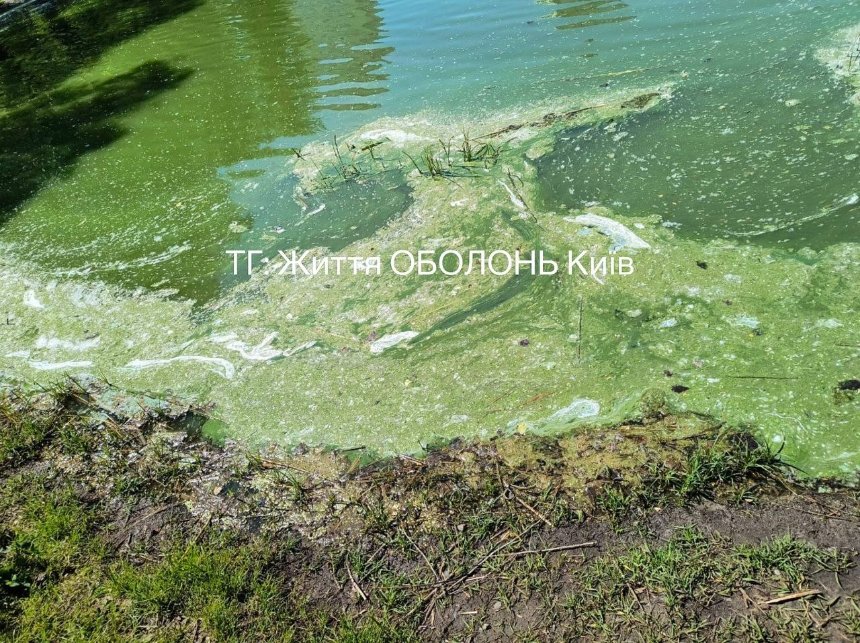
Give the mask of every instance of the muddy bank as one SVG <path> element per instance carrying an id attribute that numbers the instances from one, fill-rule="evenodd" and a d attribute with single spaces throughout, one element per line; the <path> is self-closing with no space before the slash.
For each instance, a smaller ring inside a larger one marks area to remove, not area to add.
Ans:
<path id="1" fill-rule="evenodd" d="M 637 637 L 659 640 L 847 640 L 860 634 L 859 576 L 856 569 L 860 501 L 856 492 L 822 482 L 799 484 L 778 455 L 747 435 L 695 414 L 671 414 L 661 399 L 643 399 L 639 419 L 599 431 L 546 437 L 518 435 L 480 441 L 458 441 L 428 450 L 424 458 L 402 457 L 363 463 L 361 450 L 342 452 L 302 448 L 249 453 L 230 443 L 219 447 L 199 437 L 206 410 L 122 393 L 102 385 L 69 383 L 47 394 L 26 398 L 8 391 L 0 405 L 0 633 L 9 640 L 55 640 L 66 637 L 112 640 L 500 640 L 602 640 Z"/>

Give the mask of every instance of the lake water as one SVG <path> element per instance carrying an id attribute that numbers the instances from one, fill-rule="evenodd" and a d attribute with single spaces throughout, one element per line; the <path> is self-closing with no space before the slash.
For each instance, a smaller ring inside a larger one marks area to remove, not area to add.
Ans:
<path id="1" fill-rule="evenodd" d="M 849 475 L 860 465 L 860 405 L 837 384 L 860 376 L 860 252 L 860 107 L 852 96 L 858 89 L 860 3 L 851 1 L 544 1 L 200 0 L 84 0 L 31 5 L 0 17 L 0 239 L 6 325 L 0 328 L 0 367 L 11 380 L 42 381 L 85 372 L 129 388 L 176 394 L 215 403 L 213 431 L 247 440 L 362 445 L 382 452 L 413 451 L 432 439 L 520 430 L 550 431 L 620 419 L 634 412 L 642 393 L 661 391 L 671 405 L 754 427 L 810 473 Z M 324 248 L 333 253 L 362 255 L 423 248 L 603 248 L 604 237 L 566 220 L 587 211 L 621 221 L 647 240 L 652 250 L 636 253 L 637 274 L 608 282 L 553 278 L 247 278 L 233 276 L 226 249 Z M 462 176 L 428 177 L 414 171 L 412 159 L 512 125 L 531 124 L 581 106 L 598 106 L 591 114 L 493 140 L 496 157 Z M 413 340 L 381 353 L 370 351 L 376 340 L 400 332 L 418 333 Z M 642 94 L 660 96 L 634 110 L 618 106 Z M 508 196 L 510 186 L 527 202 L 528 217 Z"/>

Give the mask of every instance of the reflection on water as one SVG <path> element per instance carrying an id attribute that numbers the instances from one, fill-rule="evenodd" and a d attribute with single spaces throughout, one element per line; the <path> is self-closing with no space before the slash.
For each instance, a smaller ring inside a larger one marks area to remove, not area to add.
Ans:
<path id="1" fill-rule="evenodd" d="M 409 191 L 398 172 L 386 172 L 376 176 L 361 176 L 321 195 L 301 194 L 294 176 L 284 176 L 285 157 L 275 155 L 244 159 L 233 166 L 221 169 L 219 175 L 232 186 L 230 199 L 248 213 L 234 229 L 241 231 L 231 247 L 245 249 L 268 248 L 269 253 L 277 249 L 325 247 L 336 253 L 352 242 L 369 236 L 405 209 L 409 202 Z M 294 7 L 296 28 L 315 45 L 308 48 L 309 68 L 317 81 L 313 91 L 313 109 L 319 111 L 362 111 L 380 107 L 367 99 L 386 92 L 385 57 L 393 52 L 393 48 L 379 43 L 384 31 L 376 0 L 296 0 Z M 284 140 L 292 143 L 301 132 L 284 131 Z M 233 275 L 225 274 L 221 286 L 236 283 Z M 271 154 L 284 146 L 276 140 L 268 150 Z"/>
<path id="2" fill-rule="evenodd" d="M 544 2 L 558 7 L 549 16 L 562 22 L 555 27 L 562 30 L 583 28 L 607 24 L 613 24 L 631 20 L 635 17 L 625 10 L 629 7 L 628 3 L 615 0 L 544 0 Z"/>
<path id="3" fill-rule="evenodd" d="M 18 205 L 33 195 L 50 180 L 68 173 L 81 156 L 115 142 L 127 132 L 117 118 L 178 84 L 193 72 L 159 60 L 142 60 L 133 68 L 85 85 L 57 88 L 66 79 L 84 67 L 91 64 L 104 52 L 122 41 L 198 6 L 201 0 L 155 3 L 150 0 L 95 0 L 76 2 L 66 0 L 48 4 L 39 3 L 6 15 L 0 34 L 0 223 L 10 216 Z"/>
<path id="4" fill-rule="evenodd" d="M 283 170 L 283 158 L 262 146 L 281 137 L 307 137 L 323 128 L 322 113 L 328 110 L 354 110 L 376 106 L 367 99 L 386 91 L 385 58 L 393 49 L 379 44 L 383 31 L 376 0 L 321 3 L 308 0 L 260 0 L 252 4 L 235 0 L 83 0 L 57 2 L 44 9 L 19 10 L 0 36 L 0 221 L 4 225 L 2 241 L 38 244 L 28 255 L 58 275 L 85 275 L 131 287 L 157 288 L 205 302 L 221 290 L 224 248 L 245 237 L 235 230 L 253 227 L 261 213 L 248 205 L 261 199 L 234 199 L 234 186 L 219 169 L 246 162 L 276 173 Z M 263 218 L 285 216 L 272 192 Z M 335 207 L 320 217 L 323 228 L 337 225 Z M 138 114 L 144 100 L 152 107 Z M 14 136 L 25 129 L 29 137 Z"/>
<path id="5" fill-rule="evenodd" d="M 109 48 L 155 25 L 173 18 L 201 4 L 202 0 L 175 0 L 171 2 L 155 2 L 151 0 L 58 0 L 50 3 L 39 3 L 31 8 L 20 10 L 3 22 L 0 38 L 0 108 L 13 106 L 18 102 L 49 89 L 70 76 L 83 67 L 92 63 Z"/>
<path id="6" fill-rule="evenodd" d="M 40 98 L 26 102 L 19 107 L 8 111 L 0 119 L 0 224 L 22 202 L 34 194 L 52 178 L 68 173 L 82 155 L 115 142 L 127 132 L 116 118 L 184 81 L 192 72 L 158 61 L 153 61 L 92 85 L 55 90 Z"/>
<path id="7" fill-rule="evenodd" d="M 297 0 L 295 10 L 300 27 L 317 48 L 311 52 L 318 66 L 317 77 L 318 108 L 329 110 L 358 110 L 379 107 L 377 103 L 369 102 L 367 98 L 387 92 L 384 82 L 390 77 L 383 70 L 386 62 L 384 57 L 395 51 L 392 47 L 379 44 L 384 30 L 376 0 Z"/>
<path id="8" fill-rule="evenodd" d="M 856 167 L 857 120 L 842 88 L 811 53 L 837 30 L 859 20 L 856 4 L 828 0 L 818 3 L 728 0 L 702 4 L 662 0 L 639 3 L 605 0 L 503 0 L 493 3 L 326 0 L 59 0 L 17 12 L 0 36 L 0 243 L 36 262 L 52 277 L 89 276 L 134 288 L 160 289 L 205 302 L 222 292 L 228 268 L 223 250 L 245 243 L 318 244 L 334 248 L 371 233 L 408 203 L 408 196 L 380 178 L 303 205 L 288 177 L 291 148 L 345 133 L 382 116 L 466 121 L 547 101 L 577 103 L 610 92 L 675 85 L 675 99 L 662 110 L 561 142 L 536 165 L 542 207 L 556 211 L 597 201 L 634 214 L 656 214 L 681 225 L 680 232 L 708 237 L 734 235 L 753 242 L 821 246 L 857 236 Z"/>

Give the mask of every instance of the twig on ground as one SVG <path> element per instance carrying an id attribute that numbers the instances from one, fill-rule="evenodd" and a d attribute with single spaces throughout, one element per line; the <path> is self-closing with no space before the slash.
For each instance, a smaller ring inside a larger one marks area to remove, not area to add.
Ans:
<path id="1" fill-rule="evenodd" d="M 500 556 L 517 557 L 527 555 L 552 553 L 556 552 L 580 549 L 584 548 L 597 547 L 597 541 L 589 541 L 581 543 L 534 550 L 525 550 L 499 554 Z"/>
<path id="2" fill-rule="evenodd" d="M 354 589 L 363 601 L 367 601 L 368 597 L 367 596 L 358 584 L 353 575 L 350 568 L 348 562 L 345 566 L 348 576 Z"/>
<path id="3" fill-rule="evenodd" d="M 812 589 L 814 590 L 805 590 L 770 599 L 761 603 L 763 605 L 772 605 L 779 604 L 796 600 L 807 597 L 816 596 L 822 594 L 821 590 Z"/>

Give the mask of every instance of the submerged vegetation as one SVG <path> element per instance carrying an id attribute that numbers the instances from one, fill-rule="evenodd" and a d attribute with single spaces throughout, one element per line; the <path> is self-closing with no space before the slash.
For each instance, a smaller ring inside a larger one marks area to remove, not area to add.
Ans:
<path id="1" fill-rule="evenodd" d="M 307 152 L 290 148 L 298 163 L 311 165 L 313 180 L 308 182 L 307 187 L 328 190 L 338 187 L 343 182 L 366 179 L 395 168 L 408 171 L 411 166 L 421 177 L 440 178 L 478 178 L 487 176 L 487 171 L 499 164 L 505 152 L 513 152 L 510 160 L 517 163 L 520 159 L 512 142 L 524 133 L 526 141 L 539 129 L 563 126 L 616 106 L 610 101 L 561 112 L 550 111 L 537 119 L 508 124 L 479 135 L 472 135 L 465 126 L 458 135 L 440 138 L 425 146 L 415 155 L 407 150 L 403 144 L 392 140 L 383 132 L 376 132 L 383 140 L 360 139 L 341 145 L 336 135 L 329 146 L 311 146 Z M 653 106 L 666 96 L 658 92 L 648 91 L 618 102 L 619 112 L 645 110 Z M 314 160 L 313 156 L 320 156 L 321 162 Z M 299 174 L 306 175 L 306 170 L 300 170 Z"/>
<path id="2" fill-rule="evenodd" d="M 11 640 L 208 640 L 395 641 L 432 640 L 617 640 L 636 635 L 648 640 L 812 640 L 860 635 L 856 538 L 860 509 L 856 493 L 832 487 L 827 494 L 798 484 L 776 454 L 745 433 L 716 425 L 705 417 L 662 414 L 649 404 L 638 419 L 598 433 L 577 433 L 551 438 L 512 436 L 474 442 L 458 441 L 428 450 L 426 457 L 363 461 L 349 453 L 304 448 L 249 453 L 231 444 L 215 446 L 200 435 L 201 410 L 117 391 L 105 385 L 70 381 L 38 396 L 8 391 L 0 403 L 0 637 Z"/>
<path id="3" fill-rule="evenodd" d="M 416 170 L 420 176 L 435 178 L 448 177 L 481 177 L 480 170 L 487 170 L 498 163 L 506 144 L 497 140 L 500 131 L 473 139 L 465 130 L 458 139 L 439 140 L 437 144 L 424 146 L 417 158 L 405 150 L 391 150 L 391 140 L 372 141 L 359 145 L 349 142 L 343 147 L 335 136 L 331 145 L 333 159 L 328 163 L 321 165 L 311 160 L 299 150 L 291 150 L 296 159 L 312 163 L 317 172 L 314 187 L 331 190 L 338 187 L 341 181 L 360 181 L 394 169 L 403 170 L 410 166 Z"/>

